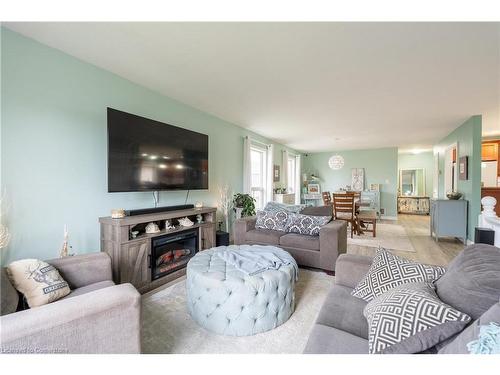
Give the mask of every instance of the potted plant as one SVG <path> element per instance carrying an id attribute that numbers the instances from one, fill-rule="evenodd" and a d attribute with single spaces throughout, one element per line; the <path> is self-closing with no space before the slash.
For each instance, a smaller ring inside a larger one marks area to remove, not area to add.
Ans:
<path id="1" fill-rule="evenodd" d="M 237 219 L 242 217 L 253 216 L 255 215 L 255 199 L 248 194 L 238 193 L 233 196 L 233 206 L 236 213 L 236 217 Z"/>

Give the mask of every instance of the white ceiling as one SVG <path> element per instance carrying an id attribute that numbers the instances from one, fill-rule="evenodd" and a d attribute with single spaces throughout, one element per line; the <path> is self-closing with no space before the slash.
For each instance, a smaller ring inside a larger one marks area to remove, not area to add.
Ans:
<path id="1" fill-rule="evenodd" d="M 403 149 L 426 148 L 438 141 L 471 115 L 483 114 L 483 135 L 500 134 L 500 23 L 7 23 L 6 27 L 123 77 L 296 149 L 307 152 L 399 146 Z"/>

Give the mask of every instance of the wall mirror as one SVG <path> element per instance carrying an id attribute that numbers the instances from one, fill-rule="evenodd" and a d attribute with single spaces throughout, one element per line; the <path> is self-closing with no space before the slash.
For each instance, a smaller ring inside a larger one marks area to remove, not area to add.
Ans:
<path id="1" fill-rule="evenodd" d="M 425 196 L 425 169 L 400 169 L 399 180 L 399 194 L 402 196 Z"/>

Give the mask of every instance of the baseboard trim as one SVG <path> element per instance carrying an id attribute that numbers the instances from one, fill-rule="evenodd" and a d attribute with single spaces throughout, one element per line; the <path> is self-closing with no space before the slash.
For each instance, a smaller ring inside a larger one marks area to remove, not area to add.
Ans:
<path id="1" fill-rule="evenodd" d="M 468 239 L 467 240 L 466 242 L 467 246 L 475 244 L 474 243 L 474 242 Z"/>
<path id="2" fill-rule="evenodd" d="M 391 216 L 381 215 L 381 219 L 390 220 L 395 220 L 393 221 L 397 220 L 397 217 L 395 216 Z"/>

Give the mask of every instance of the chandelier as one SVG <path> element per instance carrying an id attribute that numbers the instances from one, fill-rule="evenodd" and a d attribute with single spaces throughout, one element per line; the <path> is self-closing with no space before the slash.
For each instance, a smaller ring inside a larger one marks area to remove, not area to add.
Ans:
<path id="1" fill-rule="evenodd" d="M 344 158 L 340 155 L 335 155 L 331 157 L 330 158 L 328 162 L 329 167 L 333 170 L 337 170 L 341 169 L 344 165 Z"/>

